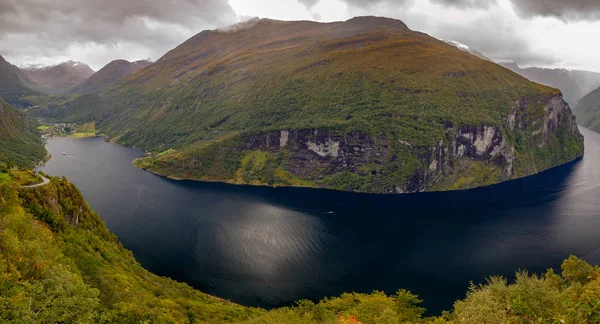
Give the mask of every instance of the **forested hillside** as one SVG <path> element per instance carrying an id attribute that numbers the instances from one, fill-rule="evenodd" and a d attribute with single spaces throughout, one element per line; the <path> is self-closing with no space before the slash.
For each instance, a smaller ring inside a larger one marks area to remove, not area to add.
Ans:
<path id="1" fill-rule="evenodd" d="M 265 311 L 240 306 L 199 292 L 186 285 L 154 275 L 143 269 L 135 260 L 131 252 L 125 249 L 108 230 L 99 216 L 91 211 L 78 190 L 64 179 L 51 178 L 51 183 L 43 187 L 18 189 L 19 183 L 8 174 L 0 172 L 0 230 L 0 276 L 0 322 L 21 323 L 91 323 L 95 322 L 110 323 L 175 323 L 198 322 L 227 323 L 244 320 L 257 315 Z"/>
<path id="2" fill-rule="evenodd" d="M 225 29 L 203 31 L 169 52 L 155 63 L 116 85 L 104 95 L 100 104 L 70 105 L 69 109 L 83 121 L 97 120 L 101 131 L 119 142 L 151 151 L 153 155 L 137 163 L 142 167 L 170 177 L 251 184 L 306 186 L 361 192 L 396 193 L 473 188 L 533 174 L 573 160 L 583 155 L 583 143 L 570 110 L 558 90 L 536 84 L 496 64 L 476 57 L 427 35 L 411 30 L 401 21 L 375 17 L 359 17 L 344 22 L 320 23 L 305 21 L 291 22 L 257 19 Z"/>
<path id="3" fill-rule="evenodd" d="M 21 97 L 40 94 L 27 85 L 34 82 L 29 79 L 15 66 L 6 61 L 1 55 L 0 58 L 0 96 L 5 100 L 12 105 L 15 105 L 19 107 L 24 106 L 30 106 L 27 102 L 21 100 Z"/>
<path id="4" fill-rule="evenodd" d="M 18 111 L 0 98 L 0 162 L 10 162 L 22 166 L 26 166 L 31 168 L 45 158 L 47 153 L 43 147 L 40 135 L 37 131 L 35 124 L 30 119 L 26 113 Z"/>

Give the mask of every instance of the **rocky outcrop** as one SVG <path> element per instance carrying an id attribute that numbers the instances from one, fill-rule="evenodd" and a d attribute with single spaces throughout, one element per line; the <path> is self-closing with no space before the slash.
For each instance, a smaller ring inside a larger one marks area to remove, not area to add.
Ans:
<path id="1" fill-rule="evenodd" d="M 445 125 L 445 136 L 435 146 L 427 147 L 414 146 L 403 139 L 357 133 L 342 133 L 335 130 L 312 129 L 294 130 L 284 130 L 254 135 L 245 138 L 241 147 L 244 152 L 256 150 L 274 152 L 286 149 L 288 162 L 283 167 L 295 177 L 313 181 L 324 187 L 329 187 L 324 181 L 330 176 L 346 172 L 357 174 L 364 178 L 375 178 L 379 172 L 395 173 L 395 169 L 410 168 L 409 174 L 398 183 L 392 183 L 379 188 L 377 192 L 394 193 L 415 192 L 446 189 L 470 172 L 470 168 L 477 164 L 494 175 L 494 179 L 486 179 L 486 184 L 499 182 L 539 172 L 553 166 L 568 162 L 582 155 L 582 149 L 564 147 L 559 136 L 570 136 L 582 141 L 570 109 L 559 95 L 546 98 L 525 98 L 514 103 L 500 125 Z M 565 158 L 549 163 L 537 159 L 540 152 L 551 154 L 556 150 L 563 151 Z M 544 116 L 529 120 L 524 111 L 532 104 L 543 105 Z M 460 189 L 481 185 L 483 180 L 475 173 L 471 182 Z M 411 154 L 410 158 L 406 160 L 406 154 Z"/>
<path id="2" fill-rule="evenodd" d="M 478 125 L 445 123 L 438 126 L 444 131 L 434 136 L 434 145 L 427 145 L 381 132 L 373 134 L 337 129 L 292 129 L 231 136 L 225 139 L 201 144 L 198 150 L 182 153 L 183 159 L 163 157 L 138 164 L 151 171 L 175 177 L 241 183 L 280 185 L 303 185 L 341 190 L 382 193 L 407 193 L 429 191 L 463 189 L 492 184 L 533 174 L 574 160 L 583 154 L 583 141 L 570 109 L 559 94 L 526 97 L 512 103 L 498 123 L 483 123 Z M 401 118 L 387 115 L 380 118 Z"/>

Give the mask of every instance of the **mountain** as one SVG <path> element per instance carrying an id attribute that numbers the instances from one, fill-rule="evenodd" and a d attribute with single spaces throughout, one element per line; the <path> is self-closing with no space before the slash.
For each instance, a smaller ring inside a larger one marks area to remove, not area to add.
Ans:
<path id="1" fill-rule="evenodd" d="M 24 112 L 18 111 L 0 97 L 0 162 L 6 163 L 10 161 L 18 165 L 31 167 L 45 158 L 47 153 L 44 148 L 39 134 L 35 126 Z"/>
<path id="2" fill-rule="evenodd" d="M 27 102 L 21 100 L 22 97 L 37 94 L 37 92 L 27 85 L 33 83 L 19 68 L 9 63 L 0 55 L 0 96 L 9 103 L 18 107 L 28 106 Z"/>
<path id="3" fill-rule="evenodd" d="M 465 189 L 530 175 L 573 160 L 583 154 L 583 143 L 570 110 L 558 90 L 534 83 L 494 63 L 481 59 L 422 33 L 411 31 L 402 21 L 375 17 L 359 17 L 344 22 L 324 23 L 306 21 L 286 22 L 259 18 L 224 29 L 203 31 L 169 52 L 155 63 L 120 82 L 102 96 L 104 102 L 95 113 L 101 131 L 118 142 L 152 151 L 151 155 L 136 162 L 140 167 L 169 177 L 245 184 L 306 186 L 359 192 L 392 193 Z"/>
<path id="4" fill-rule="evenodd" d="M 109 89 L 112 85 L 147 66 L 153 63 L 147 60 L 131 62 L 124 60 L 115 60 L 105 66 L 86 80 L 74 87 L 70 92 L 82 94 L 87 93 L 99 93 Z"/>
<path id="5" fill-rule="evenodd" d="M 22 71 L 33 81 L 33 87 L 42 92 L 49 94 L 62 94 L 66 93 L 75 86 L 92 76 L 95 72 L 85 63 L 70 61 L 56 65 L 43 67 L 31 66 L 23 67 Z"/>
<path id="6" fill-rule="evenodd" d="M 576 107 L 580 99 L 587 94 L 600 86 L 600 73 L 579 70 L 554 69 L 533 67 L 521 69 L 516 63 L 500 63 L 505 67 L 519 74 L 532 81 L 536 82 L 559 89 L 563 93 L 565 101 L 572 107 Z"/>
<path id="7" fill-rule="evenodd" d="M 600 87 L 585 96 L 580 100 L 578 105 L 574 110 L 574 112 L 577 116 L 578 122 L 583 126 L 600 133 Z"/>

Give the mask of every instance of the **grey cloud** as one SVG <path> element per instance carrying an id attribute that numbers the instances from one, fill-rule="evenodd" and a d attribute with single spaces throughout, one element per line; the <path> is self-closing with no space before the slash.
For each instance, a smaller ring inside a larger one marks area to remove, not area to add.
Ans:
<path id="1" fill-rule="evenodd" d="M 457 41 L 470 47 L 493 59 L 500 59 L 513 60 L 522 65 L 550 66 L 558 63 L 560 60 L 550 53 L 538 50 L 527 34 L 522 32 L 523 25 L 518 21 L 507 21 L 503 13 L 503 9 L 494 3 L 487 10 L 479 12 L 476 19 L 466 19 L 469 21 L 450 21 L 438 19 L 426 13 L 407 12 L 404 8 L 393 5 L 385 4 L 368 8 L 368 13 L 376 15 L 383 15 L 399 19 L 406 23 L 411 29 L 427 33 L 437 38 Z M 364 10 L 353 10 L 351 14 L 362 14 Z M 465 16 L 470 14 L 469 8 L 465 8 Z M 459 4 L 454 2 L 454 6 Z"/>
<path id="2" fill-rule="evenodd" d="M 555 17 L 564 20 L 594 20 L 600 18 L 600 1 L 596 0 L 539 0 L 511 0 L 515 8 L 515 10 L 522 18 L 529 18 L 537 16 Z"/>
<path id="3" fill-rule="evenodd" d="M 496 0 L 431 0 L 432 3 L 434 3 L 450 7 L 467 8 L 486 8 L 495 3 L 496 3 Z M 363 8 L 366 8 L 374 5 L 383 4 L 394 6 L 399 6 L 399 7 L 413 4 L 416 0 L 341 0 L 348 4 Z M 298 0 L 307 6 L 319 2 L 316 0 Z"/>
<path id="4" fill-rule="evenodd" d="M 431 0 L 431 2 L 438 4 L 454 7 L 461 8 L 487 8 L 492 5 L 497 1 L 495 0 Z"/>
<path id="5" fill-rule="evenodd" d="M 298 2 L 299 2 L 305 6 L 307 8 L 311 8 L 319 2 L 319 0 L 298 0 Z"/>
<path id="6" fill-rule="evenodd" d="M 512 60 L 523 65 L 551 65 L 557 62 L 558 59 L 547 53 L 541 53 L 536 50 L 529 39 L 525 38 L 520 31 L 518 26 L 512 24 L 508 24 L 498 15 L 492 11 L 483 17 L 467 24 L 451 23 L 441 23 L 425 17 L 407 17 L 406 22 L 410 28 L 425 31 L 433 36 L 438 38 L 457 41 L 470 47 L 474 50 L 478 51 L 490 58 Z"/>
<path id="7" fill-rule="evenodd" d="M 194 34 L 204 29 L 224 26 L 236 22 L 236 15 L 227 0 L 46 0 L 0 0 L 0 53 L 12 57 L 33 57 L 35 52 L 44 57 L 69 54 L 65 52 L 75 44 L 82 45 L 88 44 L 106 49 L 109 56 L 111 47 L 126 45 L 131 48 L 144 48 L 156 58 Z M 106 57 L 105 63 L 117 57 Z"/>

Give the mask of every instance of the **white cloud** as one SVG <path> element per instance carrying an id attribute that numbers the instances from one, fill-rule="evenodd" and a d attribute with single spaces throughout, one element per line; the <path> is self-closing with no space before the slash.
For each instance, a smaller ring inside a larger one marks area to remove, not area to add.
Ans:
<path id="1" fill-rule="evenodd" d="M 309 10 L 302 4 L 295 0 L 230 0 L 229 3 L 235 12 L 240 16 L 250 16 L 283 20 L 311 20 L 312 16 Z"/>

